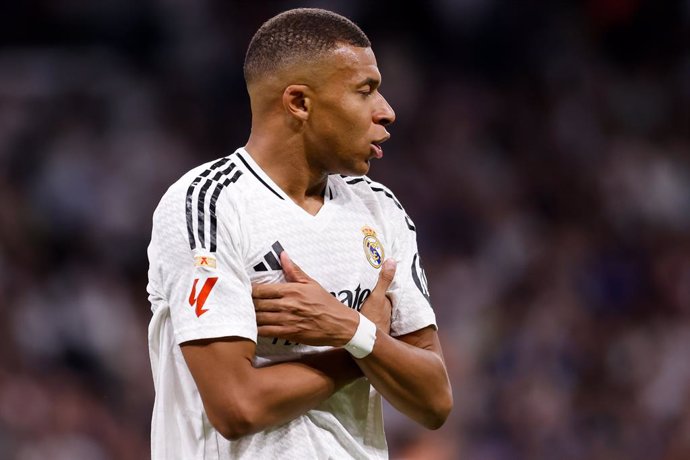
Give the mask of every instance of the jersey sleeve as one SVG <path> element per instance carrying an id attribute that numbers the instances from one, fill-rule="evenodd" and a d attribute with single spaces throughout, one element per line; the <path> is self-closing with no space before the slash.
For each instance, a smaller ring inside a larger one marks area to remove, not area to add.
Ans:
<path id="1" fill-rule="evenodd" d="M 392 224 L 393 239 L 392 246 L 392 256 L 397 262 L 396 274 L 388 292 L 393 304 L 391 331 L 391 336 L 399 336 L 419 330 L 430 325 L 436 327 L 436 317 L 431 305 L 429 289 L 426 276 L 418 249 L 416 227 L 397 200 L 395 200 L 396 208 L 389 207 L 389 220 Z"/>
<path id="2" fill-rule="evenodd" d="M 179 196 L 162 201 L 154 216 L 152 243 L 149 248 L 150 272 L 157 272 L 158 285 L 163 294 L 158 297 L 168 304 L 176 342 L 181 343 L 192 340 L 232 336 L 242 337 L 257 342 L 257 330 L 255 313 L 251 296 L 251 283 L 243 262 L 239 229 L 234 226 L 233 212 L 230 206 L 219 207 L 214 216 L 215 225 L 212 245 L 211 240 L 210 219 L 200 219 L 196 211 L 190 220 L 185 204 L 185 196 Z M 205 241 L 200 241 L 198 227 L 201 222 L 205 222 Z"/>

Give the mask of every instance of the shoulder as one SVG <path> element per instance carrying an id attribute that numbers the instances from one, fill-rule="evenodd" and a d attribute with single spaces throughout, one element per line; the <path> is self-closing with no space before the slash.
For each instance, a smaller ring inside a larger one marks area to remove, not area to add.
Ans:
<path id="1" fill-rule="evenodd" d="M 172 232 L 185 234 L 193 250 L 199 243 L 202 247 L 210 237 L 212 243 L 219 224 L 226 225 L 227 218 L 238 211 L 237 199 L 244 195 L 238 183 L 244 173 L 235 153 L 204 163 L 189 170 L 171 185 L 163 195 L 153 214 L 153 232 L 166 234 Z M 221 215 L 227 216 L 221 220 L 216 218 Z"/>
<path id="2" fill-rule="evenodd" d="M 188 200 L 211 198 L 214 194 L 219 195 L 224 189 L 237 182 L 244 173 L 244 168 L 237 156 L 237 151 L 227 156 L 204 163 L 193 168 L 184 174 L 167 189 L 162 198 L 157 210 L 169 206 L 188 204 Z"/>
<path id="3" fill-rule="evenodd" d="M 346 191 L 364 202 L 376 205 L 388 216 L 400 219 L 404 221 L 407 228 L 411 230 L 415 230 L 414 224 L 401 203 L 391 189 L 379 182 L 373 180 L 366 176 L 351 176 L 335 175 L 335 183 Z"/>
<path id="4" fill-rule="evenodd" d="M 215 252 L 224 232 L 233 231 L 230 227 L 237 225 L 238 219 L 234 218 L 243 207 L 240 202 L 252 192 L 244 193 L 242 189 L 249 182 L 240 180 L 247 175 L 243 168 L 242 162 L 238 160 L 237 151 L 233 154 L 205 163 L 193 168 L 184 174 L 167 189 L 160 201 L 153 215 L 153 236 L 160 235 L 164 237 L 173 235 L 181 245 L 184 240 L 192 250 L 201 249 Z M 169 237 L 165 241 L 172 241 Z"/>
<path id="5" fill-rule="evenodd" d="M 226 187 L 232 183 L 236 182 L 243 173 L 242 169 L 242 165 L 237 156 L 237 151 L 230 155 L 207 162 L 196 167 L 190 170 L 178 179 L 169 189 L 167 193 L 172 194 L 185 194 L 198 187 L 203 187 L 207 184 L 214 185 L 219 183 L 222 187 Z"/>
<path id="6" fill-rule="evenodd" d="M 391 207 L 400 211 L 404 212 L 404 208 L 393 192 L 389 188 L 382 184 L 373 180 L 366 176 L 349 176 L 335 175 L 335 182 L 352 194 L 364 199 L 372 199 L 377 201 L 385 208 Z"/>

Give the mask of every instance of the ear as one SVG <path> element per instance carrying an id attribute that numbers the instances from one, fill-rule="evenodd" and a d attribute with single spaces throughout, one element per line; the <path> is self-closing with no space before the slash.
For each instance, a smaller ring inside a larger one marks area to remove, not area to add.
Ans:
<path id="1" fill-rule="evenodd" d="M 282 100 L 285 111 L 301 121 L 306 121 L 309 117 L 311 109 L 311 93 L 310 88 L 306 85 L 298 85 L 297 84 L 286 87 L 283 93 Z"/>

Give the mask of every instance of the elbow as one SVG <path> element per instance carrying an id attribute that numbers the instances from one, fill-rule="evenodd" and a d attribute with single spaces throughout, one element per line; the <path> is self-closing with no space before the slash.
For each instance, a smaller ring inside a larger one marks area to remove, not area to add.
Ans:
<path id="1" fill-rule="evenodd" d="M 430 414 L 425 419 L 422 423 L 424 427 L 430 430 L 437 430 L 443 426 L 446 421 L 450 411 L 444 413 L 438 412 Z"/>
<path id="2" fill-rule="evenodd" d="M 233 421 L 228 421 L 221 424 L 214 425 L 214 427 L 219 434 L 226 439 L 230 441 L 235 441 L 254 432 L 251 428 L 251 426 L 248 422 L 241 421 L 231 420 Z"/>
<path id="3" fill-rule="evenodd" d="M 206 411 L 211 424 L 221 436 L 230 441 L 234 441 L 258 431 L 256 424 L 252 422 L 252 418 L 250 412 L 238 405 L 231 405 L 232 409 L 221 412 L 219 411 L 214 412 Z"/>
<path id="4" fill-rule="evenodd" d="M 431 430 L 436 430 L 442 427 L 448 418 L 453 406 L 453 398 L 450 386 L 446 391 L 429 404 L 427 414 L 421 422 L 424 427 Z"/>

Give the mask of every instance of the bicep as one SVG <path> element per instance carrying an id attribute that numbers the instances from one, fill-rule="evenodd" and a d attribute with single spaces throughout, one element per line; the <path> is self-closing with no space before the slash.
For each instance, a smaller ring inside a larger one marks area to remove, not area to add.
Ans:
<path id="1" fill-rule="evenodd" d="M 238 337 L 225 337 L 221 338 L 188 341 L 180 345 L 183 356 L 195 382 L 210 421 L 216 426 L 227 418 L 228 412 L 236 412 L 236 417 L 241 417 L 246 409 L 240 405 L 249 400 L 247 393 L 252 381 L 252 374 L 255 370 L 252 364 L 256 346 L 253 341 Z"/>
<path id="2" fill-rule="evenodd" d="M 418 348 L 431 351 L 438 355 L 443 361 L 442 349 L 436 328 L 431 325 L 410 333 L 397 337 L 397 339 Z"/>
<path id="3" fill-rule="evenodd" d="M 220 339 L 196 340 L 182 343 L 181 350 L 199 391 L 208 419 L 221 434 L 230 440 L 290 421 L 315 407 L 329 397 L 341 386 L 360 376 L 359 369 L 345 351 L 337 350 L 317 354 L 308 359 L 284 362 L 259 368 L 252 366 L 256 346 L 253 341 L 237 337 L 228 337 Z"/>

